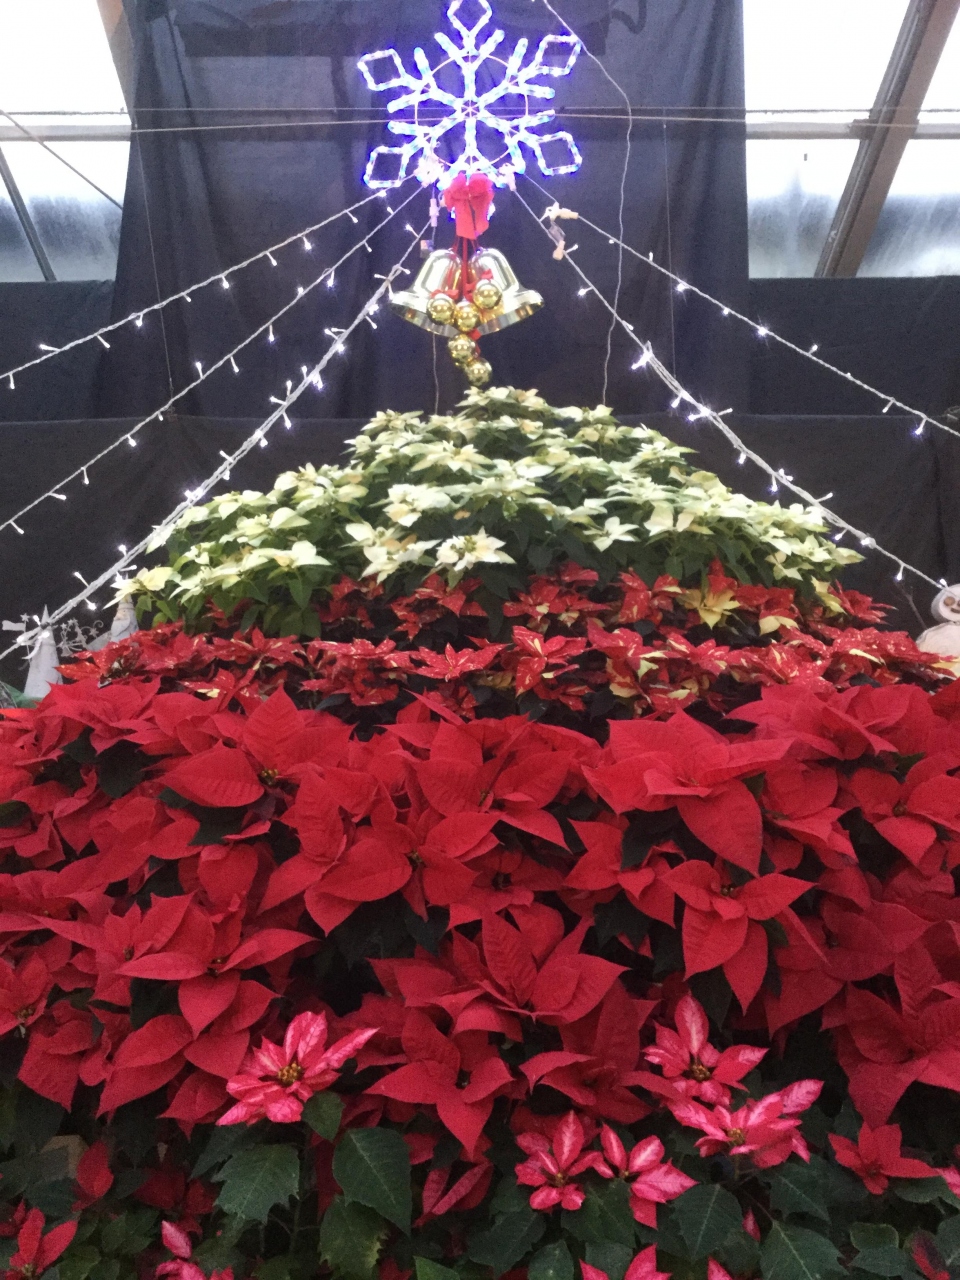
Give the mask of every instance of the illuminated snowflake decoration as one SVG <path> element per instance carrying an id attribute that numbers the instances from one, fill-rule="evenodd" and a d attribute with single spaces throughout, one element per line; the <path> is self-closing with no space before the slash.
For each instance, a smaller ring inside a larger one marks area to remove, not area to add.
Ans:
<path id="1" fill-rule="evenodd" d="M 531 60 L 526 62 L 530 41 L 521 37 L 507 59 L 496 54 L 506 36 L 502 29 L 486 30 L 494 14 L 488 0 L 451 0 L 446 17 L 459 36 L 459 45 L 442 31 L 433 36 L 447 57 L 432 68 L 424 49 L 415 47 L 413 55 L 419 75 L 409 72 L 394 48 L 366 55 L 357 63 L 371 91 L 405 90 L 387 104 L 389 113 L 405 113 L 404 118 L 389 121 L 390 132 L 409 139 L 400 146 L 379 146 L 371 153 L 365 175 L 366 184 L 375 189 L 398 187 L 413 172 L 425 186 L 436 183 L 445 188 L 457 174 L 485 173 L 497 186 L 507 185 L 515 174 L 527 170 L 522 147 L 532 152 L 542 173 L 547 177 L 578 171 L 583 160 L 572 136 L 566 131 L 544 134 L 536 131 L 556 118 L 553 109 L 531 110 L 531 100 L 551 100 L 556 89 L 537 80 L 567 76 L 572 71 L 582 47 L 575 35 L 544 36 Z M 480 11 L 478 20 L 469 28 L 459 18 L 465 3 Z M 511 113 L 509 99 L 517 100 L 518 111 Z"/>

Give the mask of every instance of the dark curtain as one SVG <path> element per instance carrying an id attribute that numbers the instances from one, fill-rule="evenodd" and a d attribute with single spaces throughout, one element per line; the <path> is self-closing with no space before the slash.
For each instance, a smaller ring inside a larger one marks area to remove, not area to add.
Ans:
<path id="1" fill-rule="evenodd" d="M 116 559 L 118 544 L 135 544 L 182 499 L 184 490 L 197 484 L 252 431 L 257 421 L 182 418 L 155 425 L 140 434 L 137 449 L 120 448 L 99 464 L 89 486 L 72 485 L 68 502 L 48 501 L 21 520 L 23 536 L 8 528 L 0 532 L 0 619 L 12 620 L 60 605 L 78 591 L 77 571 L 90 580 Z M 745 441 L 820 497 L 833 490 L 832 508 L 934 578 L 960 579 L 960 532 L 953 517 L 960 477 L 955 441 L 934 433 L 915 439 L 903 418 L 763 418 L 734 415 L 730 420 Z M 64 474 L 128 429 L 134 420 L 6 424 L 0 430 L 5 467 L 0 468 L 0 521 L 43 488 L 40 477 Z M 362 420 L 295 420 L 292 430 L 274 429 L 267 449 L 254 449 L 234 471 L 230 487 L 268 489 L 279 472 L 306 463 L 336 461 Z M 741 468 L 729 446 L 708 427 L 692 425 L 673 415 L 649 414 L 643 421 L 697 450 L 703 465 L 718 472 L 728 484 L 757 498 L 770 498 L 765 478 L 749 463 Z M 898 585 L 894 566 L 870 554 L 862 565 L 848 572 L 845 582 L 897 607 L 890 620 L 916 634 L 926 622 L 930 591 L 908 577 Z M 87 625 L 98 617 L 109 625 L 108 591 L 97 595 L 100 612 L 78 611 L 78 619 Z M 17 658 L 0 663 L 0 679 L 22 685 L 23 663 Z"/>
<path id="2" fill-rule="evenodd" d="M 96 330 L 109 322 L 113 281 L 81 281 L 69 282 L 3 283 L 0 287 L 0 347 L 3 369 L 11 369 L 40 355 L 39 345 L 60 346 Z M 51 420 L 84 417 L 92 413 L 93 382 L 102 346 L 92 342 L 16 376 L 12 394 L 6 381 L 0 383 L 0 421 Z"/>
<path id="3" fill-rule="evenodd" d="M 819 356 L 836 367 L 926 413 L 937 414 L 960 403 L 960 277 L 925 278 L 803 279 L 753 280 L 750 287 L 752 317 L 807 350 L 817 342 Z M 762 414 L 849 414 L 876 413 L 882 402 L 774 342 L 752 338 L 751 411 Z"/>
<path id="4" fill-rule="evenodd" d="M 222 269 L 361 198 L 366 155 L 388 137 L 383 121 L 387 95 L 370 95 L 355 66 L 360 53 L 395 46 L 409 65 L 415 44 L 440 55 L 431 33 L 445 27 L 446 0 L 293 0 L 281 5 L 238 0 L 127 0 L 140 48 L 136 124 L 141 130 L 133 145 L 114 309 L 118 317 Z M 740 0 L 556 0 L 635 105 L 690 116 L 693 123 L 634 122 L 624 194 L 624 238 L 738 305 L 746 302 L 746 212 L 742 126 L 697 126 L 696 117 L 743 107 L 742 29 Z M 103 357 L 96 405 L 102 417 L 148 412 L 195 376 L 196 360 L 208 367 L 273 313 L 384 216 L 380 201 L 359 212 L 358 227 L 345 218 L 318 235 L 311 255 L 298 244 L 241 274 L 229 291 L 215 286 L 124 332 Z M 578 281 L 569 265 L 552 260 L 550 243 L 515 197 L 503 191 L 487 242 L 506 251 L 523 283 L 540 291 L 548 304 L 536 318 L 484 341 L 498 380 L 536 387 L 555 401 L 596 402 L 601 394 L 609 318 L 596 298 L 577 296 Z M 184 412 L 228 416 L 257 414 L 275 392 L 326 348 L 325 327 L 346 325 L 411 239 L 403 224 L 420 227 L 426 218 L 425 192 L 338 275 L 336 289 L 308 295 L 277 328 L 277 344 L 260 340 L 236 358 L 241 373 L 220 372 L 180 406 Z M 650 268 L 628 256 L 623 263 L 622 312 L 699 395 L 745 408 L 747 399 L 746 343 L 733 327 L 706 322 L 697 304 L 682 303 Z M 364 415 L 388 404 L 400 409 L 453 404 L 460 378 L 441 349 L 435 378 L 432 338 L 389 316 L 374 330 L 365 325 L 328 376 L 322 411 L 341 416 Z M 585 54 L 571 77 L 557 82 L 557 103 L 585 156 L 580 174 L 546 181 L 549 196 L 616 230 L 628 128 L 623 99 Z M 635 349 L 621 332 L 615 334 L 608 399 L 623 412 L 663 407 L 663 393 L 629 371 Z M 567 223 L 581 265 L 608 297 L 617 289 L 618 255 L 602 236 Z M 497 0 L 495 18 L 507 31 L 507 43 L 561 29 L 545 8 L 528 0 Z M 519 189 L 540 215 L 549 200 L 524 178 Z M 445 222 L 440 243 L 452 236 Z"/>

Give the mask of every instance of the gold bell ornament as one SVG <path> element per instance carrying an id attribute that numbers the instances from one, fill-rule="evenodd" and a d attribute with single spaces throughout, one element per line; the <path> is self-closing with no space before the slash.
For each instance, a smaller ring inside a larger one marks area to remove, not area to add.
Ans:
<path id="1" fill-rule="evenodd" d="M 458 174 L 444 192 L 444 203 L 456 216 L 459 253 L 450 249 L 431 252 L 410 288 L 391 295 L 391 306 L 402 318 L 438 336 L 447 337 L 450 356 L 462 368 L 472 386 L 482 386 L 490 380 L 493 368 L 481 355 L 476 340 L 483 335 L 500 331 L 534 314 L 544 303 L 536 291 L 524 289 L 504 254 L 496 249 L 476 247 L 477 238 L 487 229 L 494 185 L 483 175 Z"/>
<path id="2" fill-rule="evenodd" d="M 455 363 L 463 365 L 472 360 L 479 357 L 480 353 L 479 347 L 476 341 L 465 334 L 460 334 L 448 341 L 448 350 Z"/>
<path id="3" fill-rule="evenodd" d="M 457 328 L 464 334 L 468 334 L 479 327 L 482 319 L 482 314 L 478 306 L 468 298 L 464 298 L 455 305 L 454 322 Z"/>
<path id="4" fill-rule="evenodd" d="M 466 363 L 463 367 L 468 380 L 472 386 L 484 386 L 490 381 L 492 374 L 492 367 L 488 361 L 482 358 L 477 358 Z"/>

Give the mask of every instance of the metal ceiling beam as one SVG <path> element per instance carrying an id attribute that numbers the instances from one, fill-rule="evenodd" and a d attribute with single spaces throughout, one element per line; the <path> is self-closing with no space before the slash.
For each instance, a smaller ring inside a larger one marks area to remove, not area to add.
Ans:
<path id="1" fill-rule="evenodd" d="M 815 123 L 799 121 L 748 121 L 746 125 L 747 140 L 848 140 L 863 141 L 874 128 L 861 119 L 848 122 Z M 926 121 L 907 127 L 909 138 L 934 140 L 955 140 L 960 138 L 960 112 L 957 117 L 938 121 Z M 2 124 L 0 126 L 0 138 L 4 137 Z"/>
<path id="2" fill-rule="evenodd" d="M 817 277 L 854 277 L 858 272 L 904 152 L 918 122 L 919 113 L 960 7 L 960 0 L 910 0 L 896 43 L 868 120 L 868 134 L 861 142 L 815 272 Z"/>
<path id="3" fill-rule="evenodd" d="M 0 180 L 5 188 L 45 281 L 52 282 L 57 278 L 51 263 L 41 241 L 35 225 L 4 154 L 0 148 Z"/>
<path id="4" fill-rule="evenodd" d="M 136 65 L 133 38 L 122 0 L 97 0 L 98 6 L 126 104 L 129 110 L 133 110 L 135 101 Z"/>

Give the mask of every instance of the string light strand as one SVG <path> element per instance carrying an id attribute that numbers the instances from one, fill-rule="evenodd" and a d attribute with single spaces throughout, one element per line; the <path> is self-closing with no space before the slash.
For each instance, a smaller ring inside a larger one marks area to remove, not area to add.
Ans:
<path id="1" fill-rule="evenodd" d="M 806 349 L 783 337 L 768 327 L 757 322 L 680 277 L 656 261 L 651 254 L 644 254 L 579 213 L 570 211 L 579 223 L 606 239 L 612 244 L 619 244 L 627 253 L 672 281 L 678 293 L 690 292 L 719 308 L 724 316 L 731 316 L 746 325 L 760 338 L 768 338 L 863 390 L 883 402 L 882 412 L 887 414 L 893 406 L 920 421 L 920 429 L 914 434 L 921 435 L 923 426 L 928 423 L 952 435 L 960 437 L 959 431 L 831 364 L 818 355 L 819 343 Z M 552 194 L 528 174 L 523 176 L 549 199 Z"/>
<path id="2" fill-rule="evenodd" d="M 178 300 L 192 301 L 191 294 L 212 284 L 221 283 L 221 288 L 230 288 L 227 277 L 240 272 L 262 259 L 268 259 L 276 252 L 364 206 L 379 198 L 383 198 L 383 193 L 376 193 L 325 219 L 321 222 L 306 228 L 238 263 L 149 306 L 137 309 L 124 318 L 58 347 L 38 343 L 43 354 L 0 374 L 0 379 L 8 380 L 11 390 L 15 389 L 13 382 L 14 375 L 92 341 L 100 341 L 103 346 L 108 347 L 102 336 L 132 323 L 138 328 L 142 328 L 144 316 L 159 311 Z"/>
<path id="3" fill-rule="evenodd" d="M 100 588 L 113 582 L 139 555 L 157 548 L 184 513 L 210 492 L 222 480 L 228 477 L 238 462 L 255 448 L 266 443 L 266 437 L 273 426 L 283 418 L 308 387 L 315 384 L 335 353 L 337 344 L 332 344 L 315 365 L 304 374 L 297 385 L 290 384 L 286 395 L 276 408 L 232 454 L 223 455 L 224 460 L 202 484 L 188 491 L 187 495 L 167 517 L 136 545 L 126 548 L 118 561 L 86 585 L 82 591 L 55 610 L 42 625 L 49 627 L 68 616 Z M 346 339 L 363 323 L 366 316 L 380 301 L 395 279 L 403 272 L 406 260 L 418 248 L 418 241 L 412 241 L 381 283 L 345 330 L 340 341 Z M 38 626 L 21 634 L 15 643 L 0 653 L 0 661 L 36 641 L 43 627 Z M 426 235 L 429 226 L 427 222 L 420 236 Z"/>
<path id="4" fill-rule="evenodd" d="M 330 270 L 334 270 L 346 261 L 398 215 L 399 211 L 421 194 L 419 186 L 399 207 L 397 211 L 388 215 L 339 259 L 333 268 L 327 268 L 305 288 L 298 287 L 298 292 L 282 309 L 248 336 L 232 350 L 206 369 L 197 361 L 198 376 L 168 399 L 160 408 L 131 428 L 41 495 L 28 503 L 0 524 L 0 533 L 9 526 L 16 529 L 22 517 L 51 497 L 65 485 L 82 476 L 86 477 L 89 469 L 124 443 L 133 447 L 136 443 L 134 437 L 151 422 L 163 420 L 163 415 L 180 400 L 198 387 L 220 368 L 234 361 L 237 354 L 263 334 L 272 332 L 274 324 L 324 281 Z"/>
<path id="5" fill-rule="evenodd" d="M 612 304 L 586 275 L 575 259 L 564 257 L 582 281 L 616 319 L 617 323 L 645 356 L 644 366 L 654 372 L 673 394 L 676 407 L 685 402 L 694 411 L 697 418 L 710 422 L 719 430 L 738 453 L 738 462 L 748 458 L 770 477 L 772 492 L 777 492 L 781 487 L 788 490 L 810 506 L 827 521 L 839 530 L 856 538 L 865 549 L 875 551 L 903 570 L 907 570 L 939 591 L 941 584 L 899 556 L 881 547 L 871 535 L 853 525 L 825 506 L 823 502 L 797 484 L 783 469 L 776 469 L 745 443 L 718 413 L 698 401 L 661 362 L 654 352 L 650 343 L 641 340 Z M 517 192 L 517 197 L 549 240 L 549 231 L 525 199 Z"/>

